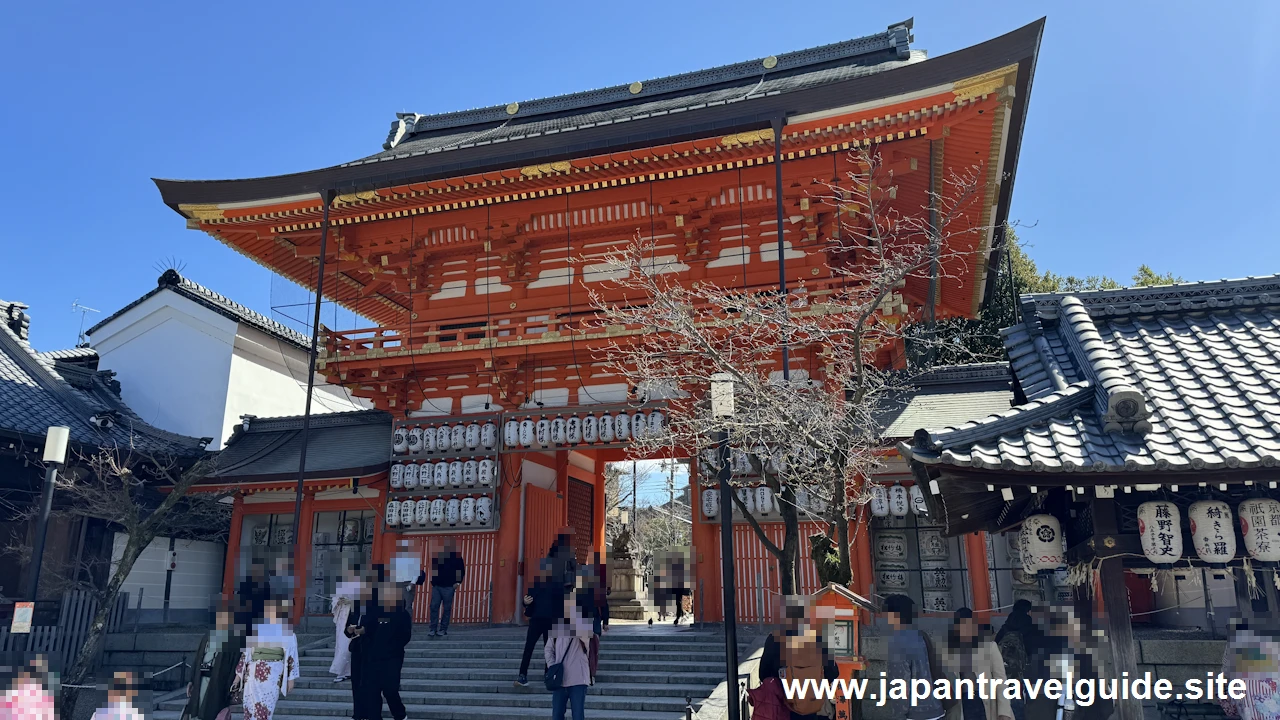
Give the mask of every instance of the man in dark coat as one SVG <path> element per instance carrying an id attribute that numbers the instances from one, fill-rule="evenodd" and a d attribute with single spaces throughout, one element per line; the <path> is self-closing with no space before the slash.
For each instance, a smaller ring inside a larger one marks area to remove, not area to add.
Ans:
<path id="1" fill-rule="evenodd" d="M 539 638 L 546 644 L 548 633 L 556 620 L 564 617 L 564 599 L 567 593 L 562 579 L 558 574 L 553 560 L 549 557 L 542 560 L 533 584 L 523 599 L 524 611 L 529 620 L 525 645 L 516 685 L 522 687 L 527 687 L 528 683 L 527 674 L 533 651 Z"/>
<path id="2" fill-rule="evenodd" d="M 349 618 L 346 633 L 351 638 L 353 698 L 353 720 L 381 720 L 383 697 L 395 720 L 404 720 L 407 712 L 399 694 L 399 690 L 406 647 L 412 637 L 412 621 L 397 590 L 389 584 L 385 584 L 368 600 L 357 603 Z"/>
<path id="3" fill-rule="evenodd" d="M 241 581 L 237 589 L 237 612 L 236 623 L 248 628 L 262 619 L 265 605 L 271 594 L 270 589 L 270 579 L 267 573 L 265 561 L 256 558 L 250 564 L 248 577 Z"/>
<path id="4" fill-rule="evenodd" d="M 230 695 L 237 665 L 246 642 L 245 628 L 233 622 L 233 615 L 229 608 L 223 607 L 217 612 L 215 628 L 203 637 L 195 653 L 188 676 L 187 693 L 188 703 L 183 715 L 184 720 L 215 720 L 221 710 L 231 705 Z"/>

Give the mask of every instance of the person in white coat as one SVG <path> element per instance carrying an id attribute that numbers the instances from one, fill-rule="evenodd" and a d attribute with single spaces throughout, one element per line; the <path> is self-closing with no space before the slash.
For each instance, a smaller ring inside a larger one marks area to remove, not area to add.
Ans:
<path id="1" fill-rule="evenodd" d="M 350 640 L 345 633 L 348 618 L 355 602 L 359 599 L 362 583 L 358 575 L 358 568 L 348 571 L 343 579 L 339 582 L 331 599 L 331 604 L 336 630 L 334 658 L 328 671 L 335 676 L 335 684 L 348 680 L 351 674 L 351 655 L 349 646 Z"/>

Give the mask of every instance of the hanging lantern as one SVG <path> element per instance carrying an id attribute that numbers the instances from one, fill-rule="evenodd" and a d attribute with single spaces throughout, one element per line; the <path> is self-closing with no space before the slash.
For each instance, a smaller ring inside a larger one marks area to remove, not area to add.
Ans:
<path id="1" fill-rule="evenodd" d="M 810 495 L 810 502 L 809 509 L 815 514 L 820 516 L 825 514 L 828 506 L 826 500 L 815 492 Z"/>
<path id="2" fill-rule="evenodd" d="M 407 500 L 400 503 L 400 516 L 399 521 L 401 526 L 409 526 L 413 524 L 416 503 L 411 500 Z"/>
<path id="3" fill-rule="evenodd" d="M 581 421 L 579 417 L 575 416 L 571 416 L 565 420 L 565 430 L 566 444 L 573 445 L 579 444 L 582 440 L 581 429 Z"/>
<path id="4" fill-rule="evenodd" d="M 892 590 L 908 588 L 908 570 L 906 564 L 887 562 L 878 564 L 876 576 L 878 589 Z"/>
<path id="5" fill-rule="evenodd" d="M 492 512 L 492 500 L 488 497 L 481 497 L 476 500 L 475 515 L 476 513 L 476 522 L 481 525 L 489 525 Z"/>
<path id="6" fill-rule="evenodd" d="M 890 512 L 889 506 L 888 491 L 883 485 L 874 485 L 871 490 L 871 496 L 870 505 L 873 516 L 882 518 L 888 516 Z"/>
<path id="7" fill-rule="evenodd" d="M 417 487 L 419 478 L 419 466 L 414 463 L 409 463 L 404 466 L 402 474 L 402 482 L 404 489 L 412 490 Z"/>
<path id="8" fill-rule="evenodd" d="M 414 506 L 414 520 L 416 524 L 423 525 L 427 524 L 429 517 L 430 500 L 422 499 L 416 502 Z"/>
<path id="9" fill-rule="evenodd" d="M 1181 526 L 1180 510 L 1173 502 L 1165 500 L 1143 502 L 1138 509 L 1138 525 L 1143 553 L 1149 561 L 1160 567 L 1170 567 L 1181 559 L 1183 552 L 1183 542 Z"/>
<path id="10" fill-rule="evenodd" d="M 598 431 L 599 421 L 597 417 L 589 414 L 581 419 L 581 426 L 582 438 L 584 443 L 595 443 L 598 438 Z"/>
<path id="11" fill-rule="evenodd" d="M 462 476 L 464 463 L 461 461 L 454 461 L 449 463 L 448 475 L 449 483 L 453 487 L 459 487 L 462 482 Z"/>
<path id="12" fill-rule="evenodd" d="M 795 505 L 798 511 L 802 513 L 807 511 L 810 505 L 810 495 L 809 491 L 802 489 L 795 491 Z"/>
<path id="13" fill-rule="evenodd" d="M 769 515 L 773 507 L 772 496 L 772 492 L 767 486 L 760 486 L 755 489 L 755 506 L 760 515 Z"/>
<path id="14" fill-rule="evenodd" d="M 744 450 L 734 449 L 732 458 L 733 474 L 749 475 L 753 473 L 753 468 L 749 456 Z"/>
<path id="15" fill-rule="evenodd" d="M 889 488 L 889 505 L 891 514 L 899 518 L 904 517 L 908 514 L 910 506 L 908 490 L 900 484 L 896 484 Z"/>
<path id="16" fill-rule="evenodd" d="M 453 451 L 463 451 L 466 447 L 466 426 L 460 424 L 451 426 L 450 446 Z"/>
<path id="17" fill-rule="evenodd" d="M 423 431 L 423 452 L 433 453 L 439 451 L 444 452 L 447 448 L 439 446 L 437 442 L 437 434 L 433 428 L 425 428 Z"/>
<path id="18" fill-rule="evenodd" d="M 524 447 L 528 448 L 533 446 L 535 439 L 535 422 L 531 419 L 526 418 L 519 423 L 519 444 Z"/>
<path id="19" fill-rule="evenodd" d="M 947 613 L 952 612 L 952 596 L 950 591 L 925 591 L 923 594 L 923 612 Z"/>
<path id="20" fill-rule="evenodd" d="M 443 522 L 445 510 L 445 500 L 438 498 L 431 501 L 429 512 L 429 519 L 432 524 L 439 525 Z"/>
<path id="21" fill-rule="evenodd" d="M 390 471 L 390 477 L 389 481 L 391 489 L 399 489 L 403 487 L 403 466 L 400 464 L 392 464 Z"/>
<path id="22" fill-rule="evenodd" d="M 1237 509 L 1246 552 L 1256 561 L 1273 563 L 1280 562 L 1280 501 L 1266 498 L 1244 500 Z"/>
<path id="23" fill-rule="evenodd" d="M 551 442 L 556 445 L 561 445 L 565 444 L 567 440 L 566 429 L 566 423 L 564 419 L 560 417 L 556 417 L 550 421 L 550 432 Z"/>
<path id="24" fill-rule="evenodd" d="M 408 449 L 410 453 L 416 453 L 422 451 L 423 431 L 420 427 L 413 427 L 408 434 Z"/>
<path id="25" fill-rule="evenodd" d="M 755 507 L 754 492 L 749 488 L 738 488 L 737 493 L 738 497 L 748 514 L 755 515 L 756 508 Z"/>
<path id="26" fill-rule="evenodd" d="M 946 562 L 933 561 L 921 563 L 923 590 L 951 590 L 951 575 Z"/>
<path id="27" fill-rule="evenodd" d="M 520 423 L 515 420 L 508 420 L 504 425 L 504 445 L 508 448 L 513 448 L 518 446 L 520 438 Z"/>
<path id="28" fill-rule="evenodd" d="M 479 462 L 475 460 L 468 460 L 463 463 L 462 477 L 464 486 L 473 487 L 477 484 L 478 468 Z"/>
<path id="29" fill-rule="evenodd" d="M 626 441 L 630 439 L 630 416 L 624 412 L 614 416 L 615 426 L 615 436 L 618 441 Z"/>
<path id="30" fill-rule="evenodd" d="M 487 450 L 493 450 L 497 443 L 497 426 L 491 422 L 487 422 L 481 428 L 481 446 Z"/>
<path id="31" fill-rule="evenodd" d="M 1050 572 L 1065 568 L 1066 543 L 1059 521 L 1054 516 L 1046 514 L 1036 514 L 1024 520 L 1019 538 L 1023 569 L 1029 573 Z"/>
<path id="32" fill-rule="evenodd" d="M 493 483 L 494 467 L 494 461 L 487 459 L 479 461 L 477 471 L 477 481 L 482 486 L 489 486 Z"/>
<path id="33" fill-rule="evenodd" d="M 464 525 L 471 525 L 475 518 L 475 498 L 467 497 L 460 500 L 460 519 Z"/>
<path id="34" fill-rule="evenodd" d="M 480 443 L 480 426 L 474 422 L 466 426 L 465 431 L 465 444 L 468 449 L 474 449 L 478 447 Z"/>
<path id="35" fill-rule="evenodd" d="M 397 526 L 399 523 L 399 510 L 400 502 L 395 500 L 390 500 L 386 503 L 385 510 L 385 523 L 389 526 Z"/>
<path id="36" fill-rule="evenodd" d="M 935 529 L 920 530 L 918 535 L 919 549 L 919 555 L 922 560 L 945 560 L 949 558 L 949 545 L 941 530 Z"/>
<path id="37" fill-rule="evenodd" d="M 446 425 L 442 425 L 435 429 L 436 445 L 436 451 L 443 453 L 449 451 L 451 440 L 450 428 Z M 432 431 L 428 428 L 427 432 Z"/>
<path id="38" fill-rule="evenodd" d="M 445 518 L 447 525 L 456 525 L 460 516 L 460 501 L 456 498 L 451 498 L 446 503 Z"/>
<path id="39" fill-rule="evenodd" d="M 631 427 L 633 439 L 642 440 L 648 436 L 648 423 L 646 415 L 641 412 L 635 412 L 631 418 Z"/>
<path id="40" fill-rule="evenodd" d="M 407 451 L 408 445 L 407 432 L 404 427 L 394 429 L 393 438 L 393 453 L 403 453 Z"/>
<path id="41" fill-rule="evenodd" d="M 432 467 L 432 477 L 433 485 L 438 488 L 442 488 L 446 486 L 448 481 L 448 462 L 437 462 Z"/>
<path id="42" fill-rule="evenodd" d="M 664 431 L 665 417 L 662 412 L 655 410 L 649 413 L 648 420 L 648 430 L 651 436 L 657 436 Z"/>
<path id="43" fill-rule="evenodd" d="M 717 517 L 719 512 L 719 492 L 714 489 L 705 489 L 701 495 L 701 508 L 705 517 L 710 518 Z"/>
<path id="44" fill-rule="evenodd" d="M 615 421 L 612 415 L 605 414 L 599 417 L 598 437 L 600 441 L 606 443 L 610 443 L 614 441 L 615 437 Z"/>
<path id="45" fill-rule="evenodd" d="M 1231 510 L 1226 502 L 1211 500 L 1202 500 L 1191 504 L 1188 513 L 1195 551 L 1201 560 L 1214 568 L 1221 569 L 1236 556 L 1236 540 Z"/>
<path id="46" fill-rule="evenodd" d="M 551 445 L 551 421 L 545 418 L 538 420 L 535 424 L 535 438 L 537 446 L 546 447 Z"/>
<path id="47" fill-rule="evenodd" d="M 879 531 L 875 533 L 874 545 L 876 558 L 880 560 L 903 562 L 907 559 L 907 542 L 905 533 L 900 531 Z"/>
<path id="48" fill-rule="evenodd" d="M 918 483 L 911 486 L 909 493 L 910 495 L 910 504 L 912 512 L 918 516 L 928 516 L 928 511 L 923 492 Z"/>

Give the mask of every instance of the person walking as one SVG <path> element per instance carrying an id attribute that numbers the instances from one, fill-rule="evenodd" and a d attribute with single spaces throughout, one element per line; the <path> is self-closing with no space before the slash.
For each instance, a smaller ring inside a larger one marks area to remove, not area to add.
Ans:
<path id="1" fill-rule="evenodd" d="M 412 636 L 412 622 L 399 591 L 390 583 L 384 583 L 368 602 L 353 612 L 346 633 L 352 638 L 353 680 L 353 720 L 381 720 L 383 699 L 395 720 L 404 720 L 407 712 L 399 693 L 406 647 Z"/>
<path id="2" fill-rule="evenodd" d="M 223 606 L 216 613 L 215 627 L 203 637 L 195 652 L 186 688 L 188 702 L 182 716 L 184 720 L 215 720 L 222 710 L 231 706 L 231 688 L 236 676 L 236 670 L 246 643 L 244 628 L 234 622 L 234 617 L 229 607 Z"/>
<path id="3" fill-rule="evenodd" d="M 553 563 L 549 556 L 541 561 L 532 586 L 522 599 L 525 615 L 529 620 L 524 649 L 517 679 L 515 685 L 521 687 L 528 687 L 527 675 L 533 651 L 539 638 L 543 640 L 545 649 L 549 632 L 557 619 L 564 617 L 563 604 L 566 595 L 561 579 L 554 576 Z"/>
<path id="4" fill-rule="evenodd" d="M 1040 635 L 1031 616 L 1032 604 L 1028 599 L 1020 599 L 1015 602 L 1011 611 L 995 638 L 1004 666 L 1006 679 L 1021 680 L 1025 678 L 1028 667 L 1028 658 L 1036 648 Z M 1025 720 L 1025 699 L 1019 698 L 1010 701 L 1014 720 Z"/>
<path id="5" fill-rule="evenodd" d="M 465 563 L 452 538 L 446 538 L 441 551 L 432 561 L 431 596 L 429 611 L 429 637 L 447 636 L 454 598 L 465 577 Z"/>
<path id="6" fill-rule="evenodd" d="M 300 675 L 297 639 L 287 622 L 287 601 L 272 599 L 265 603 L 263 621 L 255 625 L 242 653 L 233 689 L 242 688 L 245 720 L 271 720 L 279 699 L 292 691 L 296 680 Z"/>
<path id="7" fill-rule="evenodd" d="M 248 628 L 261 621 L 263 617 L 265 605 L 271 596 L 265 560 L 253 559 L 250 564 L 247 577 L 240 582 L 237 589 L 237 614 L 236 623 Z"/>
<path id="8" fill-rule="evenodd" d="M 953 624 L 948 634 L 948 651 L 942 659 L 944 667 L 955 676 L 962 679 L 977 680 L 980 676 L 987 680 L 1006 680 L 1004 661 L 994 640 L 987 636 L 969 608 L 961 608 L 955 612 Z M 996 693 L 989 699 L 982 699 L 978 696 L 958 698 L 960 704 L 948 712 L 948 720 L 1014 720 L 1011 702 L 1001 693 Z"/>
<path id="9" fill-rule="evenodd" d="M 943 679 L 943 672 L 929 637 L 913 626 L 915 615 L 914 601 L 909 597 L 902 595 L 892 595 L 885 599 L 886 618 L 891 629 L 886 645 L 887 675 L 890 680 L 903 679 L 909 683 L 915 680 L 927 680 L 931 686 L 935 680 Z M 890 707 L 887 715 L 908 720 L 940 720 L 945 714 L 946 708 L 940 699 L 931 696 L 916 703 L 890 698 L 887 703 Z"/>
<path id="10" fill-rule="evenodd" d="M 359 567 L 349 569 L 344 579 L 337 584 L 331 603 L 336 632 L 334 656 L 329 672 L 335 676 L 334 682 L 339 683 L 349 679 L 351 674 L 351 655 L 349 645 L 350 639 L 345 632 L 350 613 L 360 594 L 361 582 L 359 578 Z"/>
<path id="11" fill-rule="evenodd" d="M 563 720 L 566 709 L 571 709 L 571 720 L 584 720 L 586 694 L 590 679 L 589 656 L 589 640 L 592 634 L 592 625 L 590 619 L 583 617 L 577 602 L 571 596 L 562 599 L 562 617 L 555 622 L 544 645 L 544 658 L 547 669 L 559 664 L 562 669 L 559 686 L 552 688 L 552 720 Z"/>
<path id="12" fill-rule="evenodd" d="M 107 704 L 103 707 L 97 709 L 91 716 L 91 720 L 145 720 L 143 715 L 133 704 L 137 696 L 137 682 L 135 677 L 131 672 L 119 671 L 114 673 L 112 680 L 108 688 Z"/>

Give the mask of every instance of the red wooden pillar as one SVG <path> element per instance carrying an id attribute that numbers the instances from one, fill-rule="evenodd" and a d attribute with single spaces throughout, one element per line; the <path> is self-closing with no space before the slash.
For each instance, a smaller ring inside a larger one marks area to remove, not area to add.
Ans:
<path id="1" fill-rule="evenodd" d="M 564 527 L 568 525 L 568 491 L 569 481 L 568 470 L 569 462 L 567 450 L 558 450 L 555 455 L 556 490 L 560 512 L 559 527 Z M 575 532 L 581 532 L 585 529 L 575 528 Z"/>
<path id="2" fill-rule="evenodd" d="M 292 617 L 295 624 L 299 623 L 305 614 L 305 604 L 308 581 L 309 566 L 313 550 L 314 502 L 315 490 L 304 490 L 301 506 L 301 517 L 295 519 L 295 532 L 299 533 L 297 537 L 297 555 L 293 569 L 295 580 Z"/>
<path id="3" fill-rule="evenodd" d="M 244 514 L 244 499 L 242 494 L 236 492 L 233 502 L 233 509 L 224 565 L 224 580 L 222 592 L 228 599 L 234 595 L 236 576 L 239 564 L 240 547 Z"/>
<path id="4" fill-rule="evenodd" d="M 986 623 L 991 622 L 991 591 L 989 571 L 990 564 L 987 550 L 986 533 L 979 531 L 965 535 L 964 539 L 969 579 L 972 590 L 972 609 L 979 622 Z"/>
<path id="5" fill-rule="evenodd" d="M 601 453 L 597 450 L 594 454 L 594 484 L 595 488 L 593 513 L 594 525 L 593 547 L 603 560 L 605 553 L 605 528 L 606 520 L 605 515 L 606 511 L 605 496 L 605 462 Z"/>
<path id="6" fill-rule="evenodd" d="M 691 535 L 695 582 L 693 612 L 697 622 L 721 622 L 723 618 L 721 587 L 721 569 L 719 547 L 720 540 L 718 523 L 704 522 L 701 507 L 701 489 L 699 481 L 698 458 L 691 458 L 690 469 L 690 501 L 692 512 L 692 528 Z"/>

